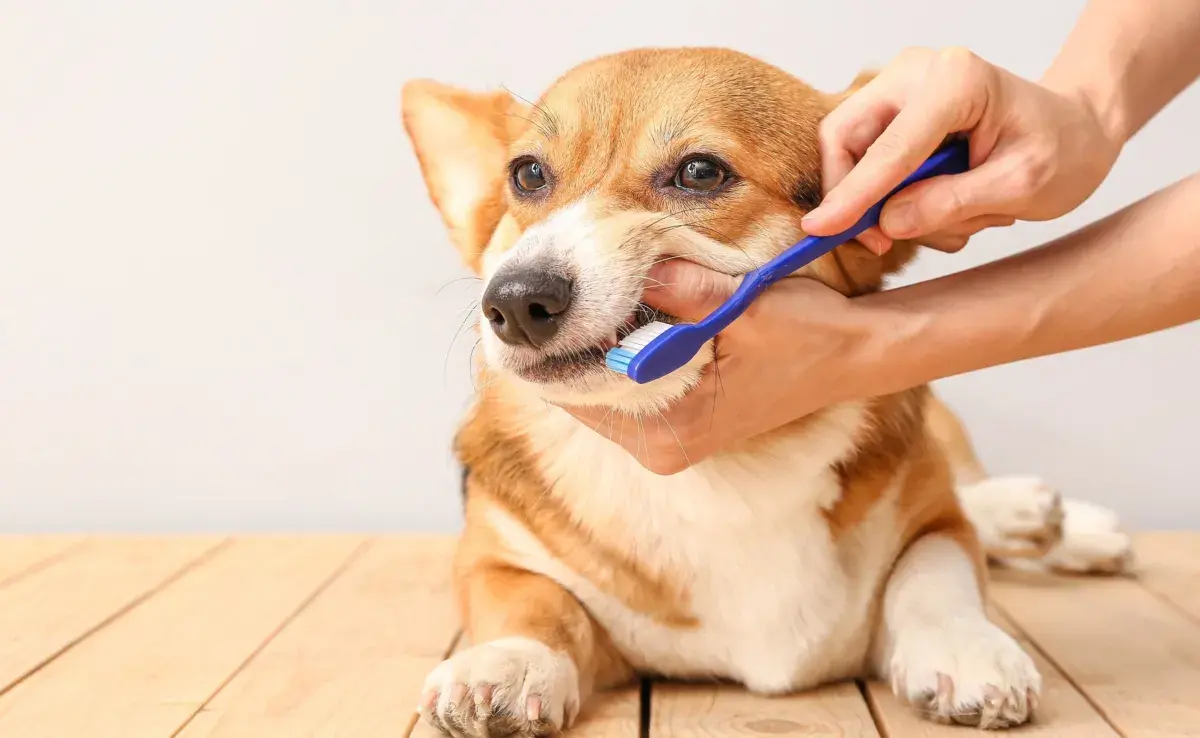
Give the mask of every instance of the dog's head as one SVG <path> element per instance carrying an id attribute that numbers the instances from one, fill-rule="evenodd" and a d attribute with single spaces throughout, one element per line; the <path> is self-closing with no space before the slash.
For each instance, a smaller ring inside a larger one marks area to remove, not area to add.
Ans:
<path id="1" fill-rule="evenodd" d="M 804 237 L 799 220 L 821 197 L 821 169 L 817 138 L 819 122 L 845 95 L 825 95 L 778 69 L 743 54 L 721 49 L 652 49 L 621 53 L 587 62 L 562 77 L 534 104 L 505 93 L 470 93 L 427 81 L 409 82 L 403 92 L 403 118 L 432 197 L 465 263 L 484 280 L 479 318 L 487 367 L 531 384 L 548 400 L 621 406 L 628 410 L 657 408 L 686 391 L 712 356 L 710 345 L 683 369 L 643 387 L 605 368 L 604 352 L 630 331 L 652 320 L 670 320 L 641 304 L 645 276 L 654 263 L 679 256 L 731 275 L 748 272 Z M 912 255 L 913 246 L 899 243 L 883 259 L 852 242 L 798 272 L 848 294 L 878 289 L 885 274 L 901 267 Z"/>

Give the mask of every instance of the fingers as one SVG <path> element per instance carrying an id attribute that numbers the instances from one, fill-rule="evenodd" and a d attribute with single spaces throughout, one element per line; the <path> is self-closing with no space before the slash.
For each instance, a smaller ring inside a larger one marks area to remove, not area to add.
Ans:
<path id="1" fill-rule="evenodd" d="M 917 183 L 899 193 L 885 205 L 880 218 L 880 228 L 886 236 L 895 239 L 910 239 L 950 229 L 984 215 L 997 215 L 1002 216 L 1016 204 L 1023 202 L 1023 193 L 1014 190 L 1014 179 L 1005 172 L 1002 162 L 986 162 L 977 168 L 960 175 L 937 177 Z"/>
<path id="2" fill-rule="evenodd" d="M 1014 217 L 988 214 L 972 218 L 960 223 L 954 224 L 951 228 L 924 236 L 917 239 L 920 244 L 947 253 L 954 253 L 962 249 L 966 244 L 971 236 L 985 229 L 995 227 L 1006 227 L 1012 225 L 1015 221 Z"/>
<path id="3" fill-rule="evenodd" d="M 887 126 L 867 148 L 859 161 L 831 190 L 820 206 L 804 217 L 803 226 L 807 232 L 822 235 L 835 233 L 851 226 L 870 207 L 898 185 L 941 145 L 948 135 L 974 127 L 986 110 L 994 75 L 991 66 L 966 51 L 953 49 L 940 53 L 927 72 L 914 65 L 896 72 L 912 81 L 914 75 L 924 75 L 922 83 L 909 91 L 893 80 L 887 83 L 901 92 L 901 98 L 894 102 L 899 111 Z M 892 103 L 888 97 L 893 93 L 883 88 L 870 90 L 877 79 L 852 96 L 847 105 L 858 95 L 877 97 L 862 107 L 851 105 L 846 116 L 865 116 L 866 123 L 843 122 L 843 116 L 836 116 L 828 133 L 823 125 L 822 136 L 830 135 L 835 140 L 821 144 L 831 150 L 828 159 L 835 168 L 830 176 L 839 176 L 845 159 L 835 151 L 846 148 L 849 131 L 868 130 L 879 119 L 881 107 Z"/>
<path id="4" fill-rule="evenodd" d="M 646 303 L 667 313 L 688 322 L 695 322 L 701 320 L 732 295 L 740 283 L 740 278 L 723 274 L 681 259 L 675 259 L 655 265 L 649 273 L 650 282 L 643 297 Z"/>
<path id="5" fill-rule="evenodd" d="M 645 468 L 659 475 L 671 475 L 684 470 L 702 459 L 700 446 L 692 438 L 688 425 L 669 410 L 657 416 L 636 417 L 610 408 L 563 405 L 563 409 L 593 431 L 620 446 Z"/>

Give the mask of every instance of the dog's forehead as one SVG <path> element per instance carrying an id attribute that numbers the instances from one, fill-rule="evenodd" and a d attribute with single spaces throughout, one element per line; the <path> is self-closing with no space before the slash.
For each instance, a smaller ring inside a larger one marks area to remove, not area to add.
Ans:
<path id="1" fill-rule="evenodd" d="M 665 145 L 689 135 L 732 136 L 741 147 L 766 151 L 780 147 L 815 150 L 815 133 L 826 103 L 824 96 L 800 80 L 768 64 L 738 52 L 722 49 L 642 49 L 594 59 L 567 72 L 541 96 L 530 112 L 531 124 L 521 138 L 524 142 L 589 139 L 602 136 L 609 146 L 632 139 Z"/>

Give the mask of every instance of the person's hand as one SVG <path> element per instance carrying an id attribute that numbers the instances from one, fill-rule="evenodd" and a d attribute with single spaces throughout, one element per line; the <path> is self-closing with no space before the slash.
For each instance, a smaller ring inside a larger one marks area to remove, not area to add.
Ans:
<path id="1" fill-rule="evenodd" d="M 860 371 L 874 366 L 874 335 L 885 335 L 888 328 L 836 291 L 808 278 L 787 278 L 767 289 L 742 316 L 716 338 L 716 361 L 705 368 L 701 383 L 657 417 L 632 417 L 601 408 L 571 407 L 563 408 L 597 432 L 620 444 L 645 467 L 659 474 L 673 474 L 733 444 L 777 428 L 835 402 L 871 394 L 873 389 L 859 382 L 879 372 Z M 699 321 L 734 292 L 740 280 L 683 260 L 672 260 L 655 266 L 650 279 L 671 287 L 647 287 L 644 301 L 686 321 Z"/>
<path id="2" fill-rule="evenodd" d="M 867 209 L 914 171 L 950 134 L 968 134 L 971 170 L 964 174 L 938 177 L 910 186 L 890 200 L 882 211 L 879 227 L 868 230 L 858 240 L 880 255 L 890 248 L 893 239 L 912 239 L 941 250 L 958 251 L 973 234 L 988 227 L 1010 225 L 1016 220 L 1050 220 L 1071 211 L 1092 194 L 1110 171 L 1124 141 L 1106 131 L 1097 112 L 1083 93 L 1030 82 L 985 61 L 963 49 L 944 50 L 911 49 L 900 54 L 873 79 L 843 101 L 823 121 L 819 132 L 826 197 L 802 222 L 807 233 L 828 236 L 851 226 Z"/>

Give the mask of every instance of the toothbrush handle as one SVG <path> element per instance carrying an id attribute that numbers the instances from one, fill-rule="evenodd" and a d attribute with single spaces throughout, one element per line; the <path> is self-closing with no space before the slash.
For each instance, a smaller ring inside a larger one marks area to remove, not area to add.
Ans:
<path id="1" fill-rule="evenodd" d="M 702 321 L 706 328 L 712 328 L 714 334 L 731 324 L 766 287 L 785 277 L 877 224 L 884 205 L 896 193 L 912 184 L 935 176 L 965 173 L 969 168 L 969 148 L 966 140 L 954 139 L 937 150 L 916 170 L 874 205 L 851 227 L 835 235 L 821 237 L 809 236 L 785 251 L 761 267 L 746 274 L 735 294 L 719 308 Z"/>

